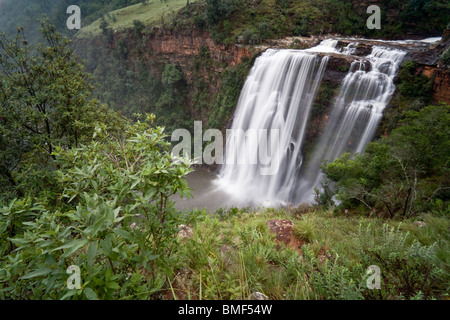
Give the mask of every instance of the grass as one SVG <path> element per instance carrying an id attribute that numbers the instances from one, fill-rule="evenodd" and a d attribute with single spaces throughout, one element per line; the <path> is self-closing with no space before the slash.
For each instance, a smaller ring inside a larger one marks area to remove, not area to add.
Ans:
<path id="1" fill-rule="evenodd" d="M 204 216 L 193 225 L 194 237 L 181 242 L 177 254 L 178 264 L 173 266 L 170 288 L 173 297 L 180 299 L 247 299 L 252 292 L 262 292 L 271 299 L 404 299 L 429 297 L 448 298 L 449 270 L 449 235 L 450 219 L 424 214 L 425 227 L 419 227 L 412 221 L 389 221 L 350 216 L 336 216 L 331 212 L 317 211 L 294 217 L 287 210 L 273 209 L 254 211 L 233 209 L 227 212 Z M 306 242 L 299 251 L 278 242 L 265 224 L 272 219 L 291 219 L 294 223 L 294 235 Z M 385 263 L 382 267 L 382 291 L 367 290 L 365 273 L 368 265 Z M 425 281 L 421 278 L 424 272 L 431 276 Z M 411 284 L 408 288 L 402 285 L 405 279 Z M 378 255 L 382 257 L 381 261 L 377 260 Z M 413 252 L 408 257 L 407 252 Z"/>
<path id="2" fill-rule="evenodd" d="M 169 0 L 165 1 L 157 0 L 149 0 L 147 4 L 137 4 L 113 11 L 109 13 L 105 16 L 105 19 L 111 29 L 119 31 L 128 28 L 133 27 L 133 20 L 139 20 L 145 25 L 161 26 L 163 21 L 168 22 L 175 17 L 176 13 L 186 5 L 186 0 Z M 102 19 L 98 19 L 91 24 L 82 28 L 78 33 L 76 37 L 89 37 L 101 34 L 100 24 Z M 190 3 L 195 2 L 195 0 L 191 0 Z"/>

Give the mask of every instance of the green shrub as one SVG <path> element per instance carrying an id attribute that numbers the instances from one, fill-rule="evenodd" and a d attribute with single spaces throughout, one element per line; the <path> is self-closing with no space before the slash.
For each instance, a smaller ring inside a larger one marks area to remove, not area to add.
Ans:
<path id="1" fill-rule="evenodd" d="M 417 63 L 412 61 L 406 61 L 402 66 L 399 72 L 398 76 L 399 80 L 398 89 L 401 94 L 405 96 L 415 98 L 419 97 L 424 98 L 426 102 L 430 101 L 431 97 L 432 89 L 432 80 L 423 75 L 418 76 L 416 75 Z"/>
<path id="2" fill-rule="evenodd" d="M 148 123 L 139 121 L 133 125 L 129 125 L 121 134 L 105 132 L 105 126 L 97 128 L 94 141 L 78 148 L 65 150 L 58 148 L 55 154 L 60 167 L 58 171 L 58 182 L 63 189 L 57 208 L 45 203 L 45 199 L 27 200 L 14 200 L 11 204 L 0 209 L 0 241 L 2 245 L 2 256 L 0 260 L 0 298 L 5 299 L 107 299 L 148 298 L 162 287 L 166 279 L 165 271 L 172 258 L 171 254 L 177 244 L 175 236 L 180 223 L 189 223 L 189 215 L 182 215 L 173 208 L 170 196 L 176 193 L 186 197 L 189 193 L 184 176 L 189 172 L 190 160 L 171 157 L 162 127 L 151 128 Z M 81 273 L 82 285 L 80 289 L 69 290 L 66 286 L 68 275 L 66 271 L 70 265 L 79 266 Z M 147 117 L 151 123 L 153 117 Z"/>
<path id="3" fill-rule="evenodd" d="M 409 234 L 401 232 L 399 227 L 395 228 L 384 225 L 380 228 L 370 223 L 366 229 L 360 228 L 359 234 L 360 244 L 359 250 L 362 264 L 367 266 L 372 265 L 376 265 L 380 268 L 381 274 L 381 279 L 380 290 L 364 291 L 366 298 L 371 299 L 375 298 L 388 299 L 410 299 L 419 297 L 423 299 L 428 299 L 433 298 L 435 289 L 445 290 L 448 286 L 449 281 L 448 276 L 437 264 L 436 255 L 437 242 L 429 246 L 422 245 L 417 240 L 409 241 Z"/>
<path id="4" fill-rule="evenodd" d="M 450 66 L 450 48 L 447 48 L 442 54 L 440 58 L 440 61 L 446 66 Z"/>

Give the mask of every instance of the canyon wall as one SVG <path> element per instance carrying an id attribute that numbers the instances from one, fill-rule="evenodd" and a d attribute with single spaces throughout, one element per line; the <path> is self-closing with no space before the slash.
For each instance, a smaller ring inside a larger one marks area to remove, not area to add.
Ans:
<path id="1" fill-rule="evenodd" d="M 137 36 L 132 29 L 122 32 L 112 32 L 108 39 L 104 36 L 87 39 L 76 39 L 75 46 L 77 51 L 82 52 L 88 48 L 103 48 L 99 50 L 115 50 L 124 45 L 129 49 L 125 59 L 132 65 L 136 59 L 144 59 L 150 66 L 149 71 L 160 77 L 165 64 L 169 63 L 179 67 L 187 84 L 188 92 L 188 105 L 191 119 L 201 120 L 206 123 L 210 112 L 199 112 L 195 105 L 199 103 L 194 97 L 199 91 L 198 82 L 202 81 L 205 93 L 202 97 L 204 104 L 211 105 L 219 92 L 224 71 L 235 67 L 245 60 L 250 59 L 270 47 L 283 48 L 305 48 L 313 46 L 320 42 L 325 36 L 305 38 L 295 37 L 273 40 L 264 45 L 254 46 L 238 44 L 223 45 L 215 43 L 208 32 L 197 30 L 181 30 L 177 31 L 158 28 L 147 29 Z M 435 48 L 409 55 L 408 59 L 416 61 L 418 65 L 417 74 L 422 74 L 433 79 L 433 102 L 437 103 L 441 101 L 450 103 L 450 73 L 448 68 L 438 65 L 438 57 L 446 43 Z M 325 90 L 320 91 L 316 105 L 320 112 L 313 112 L 313 121 L 317 123 L 319 128 L 323 126 L 327 118 L 327 112 L 325 104 L 330 103 L 330 95 L 344 78 L 351 63 L 355 58 L 339 55 L 332 55 L 323 78 Z M 370 52 L 372 44 L 359 44 L 357 55 L 364 56 Z M 315 136 L 318 132 L 311 132 L 309 136 Z M 231 118 L 224 122 L 229 125 Z M 343 41 L 341 45 L 345 46 L 347 42 Z M 448 37 L 447 30 L 443 37 Z"/>

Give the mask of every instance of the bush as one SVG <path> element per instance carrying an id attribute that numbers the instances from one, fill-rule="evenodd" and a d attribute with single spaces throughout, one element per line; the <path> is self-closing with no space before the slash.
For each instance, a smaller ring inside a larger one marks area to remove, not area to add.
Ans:
<path id="1" fill-rule="evenodd" d="M 449 65 L 450 67 L 450 48 L 447 48 L 442 54 L 440 58 L 440 60 L 444 65 L 448 67 Z"/>
<path id="2" fill-rule="evenodd" d="M 134 32 L 136 36 L 140 37 L 142 35 L 142 31 L 145 29 L 145 25 L 139 20 L 134 20 L 133 23 Z"/>
<path id="3" fill-rule="evenodd" d="M 256 35 L 252 32 L 254 31 L 249 30 L 245 30 L 242 35 L 243 39 L 243 43 L 246 44 L 250 44 L 255 43 L 256 37 Z"/>
<path id="4" fill-rule="evenodd" d="M 412 98 L 423 97 L 427 103 L 431 100 L 432 86 L 432 80 L 423 75 L 418 76 L 415 74 L 417 67 L 417 63 L 412 61 L 406 61 L 402 66 L 400 70 L 398 75 L 399 81 L 398 89 L 401 94 Z"/>
<path id="5" fill-rule="evenodd" d="M 55 154 L 60 167 L 58 171 L 58 182 L 64 190 L 55 208 L 41 199 L 15 200 L 0 210 L 0 241 L 2 245 L 0 269 L 0 298 L 5 299 L 108 299 L 148 298 L 162 287 L 166 278 L 164 271 L 172 259 L 171 254 L 176 245 L 176 234 L 180 223 L 188 224 L 190 216 L 181 214 L 174 209 L 170 196 L 176 193 L 186 197 L 189 193 L 184 176 L 189 172 L 190 160 L 171 157 L 162 127 L 150 128 L 148 122 L 139 122 L 130 125 L 120 134 L 107 133 L 104 126 L 97 128 L 95 141 L 81 147 L 65 150 L 58 148 Z M 65 284 L 68 279 L 67 268 L 74 264 L 81 269 L 82 288 L 69 290 Z"/>
<path id="6" fill-rule="evenodd" d="M 431 200 L 439 199 L 448 204 L 450 196 L 448 184 L 449 176 L 447 151 L 450 147 L 449 124 L 449 108 L 445 104 L 438 106 L 431 106 L 424 108 L 418 112 L 413 111 L 407 112 L 405 118 L 399 127 L 392 131 L 390 136 L 369 144 L 364 153 L 353 157 L 347 154 L 322 167 L 323 171 L 334 184 L 334 189 L 339 200 L 343 201 L 342 206 L 349 207 L 354 207 L 359 204 L 363 204 L 371 211 L 378 211 L 386 217 L 391 218 L 398 216 L 404 218 L 411 217 L 425 210 L 433 210 Z"/>
<path id="7" fill-rule="evenodd" d="M 416 240 L 412 243 L 408 242 L 409 234 L 400 231 L 400 226 L 396 229 L 384 224 L 382 228 L 369 224 L 366 230 L 360 229 L 359 233 L 360 245 L 359 251 L 363 265 L 376 265 L 380 268 L 381 274 L 381 279 L 380 290 L 372 291 L 365 291 L 366 298 L 397 299 L 410 299 L 414 298 L 427 299 L 434 297 L 434 290 L 436 286 L 442 286 L 445 291 L 449 278 L 445 279 L 445 272 L 437 265 L 435 252 L 438 245 L 437 241 L 428 247 L 421 244 Z M 381 239 L 379 242 L 375 239 Z"/>

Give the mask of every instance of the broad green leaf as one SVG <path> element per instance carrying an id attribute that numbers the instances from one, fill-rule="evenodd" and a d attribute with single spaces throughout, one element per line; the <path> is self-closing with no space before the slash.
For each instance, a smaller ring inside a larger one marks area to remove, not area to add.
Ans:
<path id="1" fill-rule="evenodd" d="M 96 293 L 90 288 L 85 288 L 84 287 L 83 292 L 85 296 L 88 300 L 99 300 Z"/>
<path id="2" fill-rule="evenodd" d="M 20 279 L 28 279 L 36 277 L 44 276 L 47 275 L 53 271 L 53 269 L 46 268 L 42 268 L 37 270 L 36 270 L 21 277 Z"/>
<path id="3" fill-rule="evenodd" d="M 59 299 L 61 300 L 66 300 L 66 299 L 71 297 L 77 294 L 78 290 L 69 290 L 69 292 L 67 292 L 64 296 Z"/>
<path id="4" fill-rule="evenodd" d="M 113 230 L 114 233 L 122 237 L 131 242 L 133 241 L 133 237 L 131 233 L 127 231 L 122 228 L 117 228 Z"/>
<path id="5" fill-rule="evenodd" d="M 52 250 L 53 251 L 54 251 L 62 249 L 67 249 L 61 257 L 62 258 L 64 258 L 69 256 L 75 252 L 77 250 L 85 245 L 89 242 L 87 239 L 81 239 L 77 240 L 74 240 L 68 243 L 57 248 Z"/>
<path id="6" fill-rule="evenodd" d="M 112 238 L 109 236 L 102 240 L 101 239 L 100 243 L 104 252 L 107 256 L 110 256 L 112 252 Z"/>
<path id="7" fill-rule="evenodd" d="M 98 243 L 97 241 L 93 241 L 89 246 L 87 253 L 87 258 L 88 268 L 91 269 L 95 261 L 95 256 L 97 252 L 98 247 Z"/>

